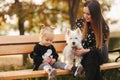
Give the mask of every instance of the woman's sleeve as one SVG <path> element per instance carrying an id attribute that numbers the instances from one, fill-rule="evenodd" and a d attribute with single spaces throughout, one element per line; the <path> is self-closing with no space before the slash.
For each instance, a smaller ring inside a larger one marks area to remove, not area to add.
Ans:
<path id="1" fill-rule="evenodd" d="M 109 37 L 109 32 L 110 34 L 109 29 L 109 28 L 106 24 L 103 29 L 103 43 L 107 43 L 105 42 L 107 41 Z"/>

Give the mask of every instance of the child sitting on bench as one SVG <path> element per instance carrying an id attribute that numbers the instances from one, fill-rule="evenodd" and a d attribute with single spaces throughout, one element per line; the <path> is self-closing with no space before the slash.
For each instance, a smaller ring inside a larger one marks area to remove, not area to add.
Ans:
<path id="1" fill-rule="evenodd" d="M 41 27 L 40 34 L 39 39 L 40 37 L 40 41 L 41 42 L 37 43 L 36 44 L 33 51 L 30 55 L 30 56 L 33 60 L 34 64 L 34 69 L 32 70 L 42 70 L 42 69 L 46 71 L 48 74 L 48 80 L 55 80 L 56 72 L 56 68 L 64 69 L 69 70 L 71 70 L 73 72 L 74 76 L 76 76 L 82 71 L 80 70 L 84 70 L 82 68 L 78 66 L 79 67 L 74 67 L 71 65 L 66 64 L 62 62 L 59 62 L 58 59 L 58 55 L 53 45 L 52 44 L 54 37 L 53 28 L 42 25 Z"/>

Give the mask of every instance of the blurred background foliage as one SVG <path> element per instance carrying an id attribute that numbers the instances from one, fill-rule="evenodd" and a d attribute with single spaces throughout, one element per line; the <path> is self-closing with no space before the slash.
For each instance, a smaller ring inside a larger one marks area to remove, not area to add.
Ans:
<path id="1" fill-rule="evenodd" d="M 22 35 L 27 34 L 35 34 L 39 32 L 40 26 L 42 24 L 49 25 L 55 27 L 59 27 L 59 28 L 61 32 L 65 32 L 65 29 L 68 28 L 74 29 L 73 28 L 76 18 L 81 17 L 82 17 L 83 11 L 82 13 L 83 6 L 83 2 L 84 4 L 85 0 L 1 0 L 0 3 L 0 35 L 9 35 L 11 31 L 16 32 L 16 36 L 18 34 Z M 114 0 L 99 0 L 101 4 L 103 13 L 108 12 L 110 9 L 111 5 L 113 1 Z M 107 18 L 106 20 L 108 20 Z"/>

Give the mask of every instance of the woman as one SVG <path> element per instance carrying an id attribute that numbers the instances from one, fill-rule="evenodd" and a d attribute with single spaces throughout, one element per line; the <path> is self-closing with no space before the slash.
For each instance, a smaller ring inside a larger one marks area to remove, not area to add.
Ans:
<path id="1" fill-rule="evenodd" d="M 105 21 L 103 17 L 101 12 L 100 5 L 96 0 L 88 0 L 90 1 L 86 1 L 86 4 L 85 2 L 83 10 L 84 14 L 84 25 L 82 31 L 83 29 L 83 39 L 82 44 L 84 49 L 79 49 L 75 51 L 75 55 L 82 56 L 83 54 L 83 58 L 81 64 L 83 65 L 85 72 L 85 80 L 103 80 L 100 72 L 100 65 L 103 64 L 103 59 L 102 54 L 103 52 L 107 52 L 107 46 L 106 46 L 108 42 L 109 34 L 109 30 L 108 26 Z M 105 49 L 105 51 L 101 50 L 104 49 Z"/>

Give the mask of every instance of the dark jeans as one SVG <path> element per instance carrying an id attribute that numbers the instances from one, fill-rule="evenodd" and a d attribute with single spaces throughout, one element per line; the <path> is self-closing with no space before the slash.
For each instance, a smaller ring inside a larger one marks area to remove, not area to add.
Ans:
<path id="1" fill-rule="evenodd" d="M 85 70 L 85 80 L 103 80 L 102 77 L 100 70 L 100 69 L 99 65 L 96 65 L 96 63 L 91 63 L 93 64 L 88 64 L 84 66 Z"/>
<path id="2" fill-rule="evenodd" d="M 82 62 L 81 62 L 84 68 L 85 72 L 85 80 L 103 80 L 100 70 L 100 66 L 103 62 L 104 61 L 100 58 L 102 58 L 101 54 L 101 51 L 98 49 L 96 48 L 92 50 L 88 53 L 84 55 L 83 56 Z M 104 54 L 105 56 L 106 52 L 106 51 L 103 53 L 102 54 Z M 107 50 L 107 49 L 104 48 L 104 50 Z"/>

